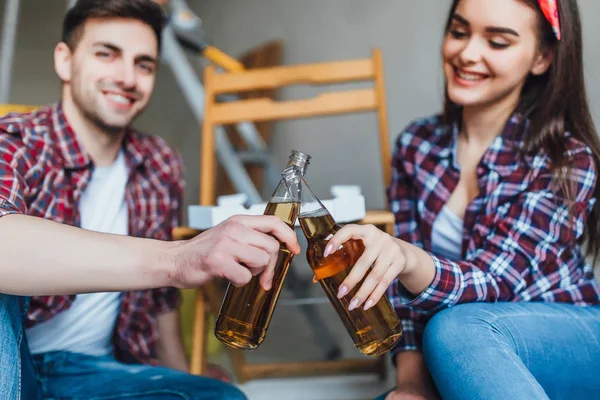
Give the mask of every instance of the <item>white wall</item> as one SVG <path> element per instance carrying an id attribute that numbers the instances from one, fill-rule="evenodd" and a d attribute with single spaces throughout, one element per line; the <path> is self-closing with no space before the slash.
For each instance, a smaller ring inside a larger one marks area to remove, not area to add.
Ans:
<path id="1" fill-rule="evenodd" d="M 439 111 L 442 94 L 439 53 L 443 24 L 449 1 L 427 0 L 190 0 L 190 4 L 203 18 L 206 32 L 217 46 L 235 56 L 262 42 L 273 39 L 282 39 L 284 43 L 284 64 L 291 64 L 363 57 L 369 56 L 372 48 L 377 46 L 383 50 L 391 141 L 411 119 Z M 310 184 L 319 196 L 328 197 L 328 187 L 333 184 L 361 184 L 369 207 L 384 207 L 384 197 L 376 140 L 376 120 L 372 114 L 278 123 L 272 149 L 282 167 L 290 150 L 295 148 L 306 151 L 314 157 L 308 177 Z M 54 101 L 58 93 L 58 85 L 52 67 L 52 48 L 58 39 L 65 1 L 23 0 L 12 94 L 14 102 L 39 103 Z M 169 71 L 164 68 L 160 71 L 156 91 L 149 109 L 139 122 L 140 127 L 163 136 L 183 152 L 187 169 L 188 189 L 186 199 L 189 204 L 198 200 L 199 130 Z M 600 0 L 579 0 L 583 19 L 587 86 L 595 122 L 600 125 L 600 80 L 596 72 L 600 59 L 600 47 L 592 45 L 592 39 L 600 36 L 600 25 L 595 21 L 600 14 Z M 283 91 L 282 99 L 304 97 L 315 93 L 312 89 L 302 87 Z M 4 8 L 4 0 L 0 0 L 0 10 Z"/>
<path id="2" fill-rule="evenodd" d="M 411 119 L 439 111 L 441 105 L 442 91 L 439 50 L 444 22 L 450 1 L 430 0 L 380 0 L 372 1 L 350 0 L 192 0 L 204 21 L 206 31 L 218 46 L 233 54 L 238 54 L 257 43 L 274 38 L 281 38 L 284 43 L 284 63 L 291 64 L 363 57 L 369 57 L 372 47 L 379 47 L 383 50 L 389 117 L 390 141 Z M 280 123 L 272 147 L 282 163 L 290 148 L 304 149 L 315 158 L 308 176 L 309 184 L 321 195 L 326 196 L 330 184 L 343 183 L 361 185 L 370 207 L 384 207 L 384 196 L 377 151 L 375 117 L 367 115 L 298 122 Z M 595 20 L 600 14 L 600 0 L 579 0 L 583 17 L 588 88 L 596 121 L 600 124 L 600 83 L 594 67 L 600 63 L 600 48 L 592 45 L 592 39 L 600 36 L 600 27 Z M 296 98 L 313 92 L 306 90 L 284 91 L 282 98 Z"/>

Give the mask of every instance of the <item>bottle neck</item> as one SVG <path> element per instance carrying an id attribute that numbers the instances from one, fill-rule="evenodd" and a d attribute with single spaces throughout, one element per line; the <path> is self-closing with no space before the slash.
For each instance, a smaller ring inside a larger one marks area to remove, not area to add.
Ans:
<path id="1" fill-rule="evenodd" d="M 301 228 L 307 239 L 316 239 L 327 236 L 334 233 L 339 229 L 335 221 L 331 215 L 325 208 L 316 212 L 311 213 L 307 215 L 300 215 L 299 219 Z"/>
<path id="2" fill-rule="evenodd" d="M 281 174 L 281 180 L 272 197 L 270 202 L 281 203 L 285 202 L 292 203 L 301 203 L 301 182 L 300 169 L 295 166 L 291 166 L 284 169 Z"/>
<path id="3" fill-rule="evenodd" d="M 310 156 L 306 154 L 298 152 L 293 152 L 289 159 L 287 166 L 287 167 L 296 166 L 301 172 L 303 177 L 304 176 L 305 176 L 308 165 L 309 164 Z"/>

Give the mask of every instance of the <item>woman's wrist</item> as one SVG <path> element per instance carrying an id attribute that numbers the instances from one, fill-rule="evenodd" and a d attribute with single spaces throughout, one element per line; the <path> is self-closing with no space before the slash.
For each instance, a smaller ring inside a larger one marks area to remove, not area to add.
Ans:
<path id="1" fill-rule="evenodd" d="M 435 276 L 435 267 L 432 257 L 426 252 L 420 248 L 397 238 L 396 242 L 400 247 L 406 261 L 405 267 L 403 271 L 399 273 L 398 278 L 404 287 L 411 293 L 416 296 L 423 292 L 432 282 Z"/>
<path id="2" fill-rule="evenodd" d="M 396 239 L 396 242 L 405 258 L 405 267 L 403 271 L 398 275 L 402 278 L 404 276 L 408 276 L 414 273 L 414 272 L 418 267 L 418 261 L 419 257 L 417 253 L 418 248 L 411 244 L 400 239 Z"/>

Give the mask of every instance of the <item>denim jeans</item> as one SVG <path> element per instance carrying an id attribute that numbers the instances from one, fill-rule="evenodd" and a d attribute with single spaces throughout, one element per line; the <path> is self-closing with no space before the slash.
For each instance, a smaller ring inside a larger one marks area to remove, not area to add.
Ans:
<path id="1" fill-rule="evenodd" d="M 0 400 L 36 400 L 47 399 L 100 399 L 157 400 L 161 399 L 196 400 L 243 400 L 247 398 L 232 385 L 216 380 L 161 367 L 122 364 L 110 357 L 96 357 L 64 352 L 56 352 L 32 356 L 29 351 L 22 321 L 27 308 L 28 299 L 19 297 L 0 294 Z"/>
<path id="2" fill-rule="evenodd" d="M 566 399 L 571 400 L 600 398 L 600 306 L 583 307 L 559 303 L 520 303 L 472 303 L 459 305 L 439 312 L 426 325 L 423 340 L 423 352 L 428 368 L 443 399 L 512 399 Z"/>
<path id="3" fill-rule="evenodd" d="M 45 398 L 52 399 L 67 398 L 73 400 L 77 399 L 96 400 L 102 399 L 155 400 L 161 399 L 170 400 L 246 400 L 244 394 L 232 385 L 214 379 L 198 376 L 167 368 L 144 365 L 121 364 L 111 356 L 90 356 L 60 351 L 33 356 L 35 365 Z"/>
<path id="4" fill-rule="evenodd" d="M 27 310 L 28 298 L 8 295 L 0 294 L 0 400 L 36 400 L 41 399 L 41 391 L 37 383 L 34 372 L 31 356 L 28 349 L 23 323 L 24 316 Z"/>

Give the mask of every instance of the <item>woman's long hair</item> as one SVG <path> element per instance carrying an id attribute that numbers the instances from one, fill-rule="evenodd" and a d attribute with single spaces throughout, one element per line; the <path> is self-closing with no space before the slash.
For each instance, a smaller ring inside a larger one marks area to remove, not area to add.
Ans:
<path id="1" fill-rule="evenodd" d="M 550 157 L 555 186 L 559 188 L 568 202 L 574 205 L 577 193 L 575 188 L 569 181 L 569 166 L 566 151 L 565 133 L 569 132 L 574 138 L 582 142 L 590 148 L 594 156 L 597 171 L 600 164 L 600 144 L 589 109 L 585 89 L 580 15 L 577 0 L 556 0 L 560 17 L 561 39 L 557 40 L 550 24 L 544 16 L 536 0 L 520 0 L 537 10 L 539 23 L 538 36 L 541 49 L 553 52 L 553 60 L 548 70 L 542 75 L 529 75 L 523 87 L 518 108 L 522 115 L 529 120 L 529 128 L 524 140 L 523 153 L 539 152 L 541 148 Z M 594 263 L 600 254 L 600 215 L 599 210 L 600 204 L 596 204 L 589 217 L 581 242 L 586 242 L 587 246 L 586 257 L 591 255 Z M 446 92 L 444 107 L 444 120 L 449 123 L 459 123 L 461 118 L 460 108 L 450 100 Z M 450 27 L 453 15 L 460 0 L 454 0 L 451 6 L 446 26 L 446 35 Z M 593 196 L 600 202 L 600 184 L 596 183 Z"/>

